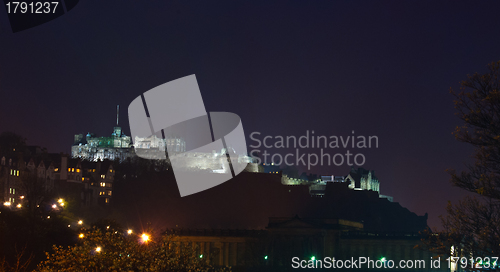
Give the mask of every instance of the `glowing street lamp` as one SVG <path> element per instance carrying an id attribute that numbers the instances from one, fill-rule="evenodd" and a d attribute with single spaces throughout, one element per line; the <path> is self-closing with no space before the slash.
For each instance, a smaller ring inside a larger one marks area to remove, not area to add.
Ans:
<path id="1" fill-rule="evenodd" d="M 20 204 L 19 204 L 15 207 L 20 208 L 23 206 Z"/>
<path id="2" fill-rule="evenodd" d="M 10 206 L 11 204 L 11 202 L 4 202 L 4 204 L 2 205 L 6 206 Z"/>
<path id="3" fill-rule="evenodd" d="M 78 222 L 79 225 L 82 225 L 83 223 L 82 219 L 81 221 L 80 219 Z"/>
<path id="4" fill-rule="evenodd" d="M 61 198 L 59 198 L 58 201 L 58 203 L 63 203 L 63 199 Z"/>
<path id="5" fill-rule="evenodd" d="M 127 231 L 127 235 L 128 233 L 129 235 L 133 233 L 132 229 L 128 229 Z"/>
<path id="6" fill-rule="evenodd" d="M 150 237 L 148 234 L 144 233 L 141 235 L 141 238 L 144 243 L 149 241 Z"/>
<path id="7" fill-rule="evenodd" d="M 96 247 L 95 251 L 99 253 L 99 251 L 100 253 L 102 249 L 99 245 L 98 247 Z"/>
<path id="8" fill-rule="evenodd" d="M 84 234 L 82 233 L 80 233 L 79 236 L 79 238 L 84 238 Z"/>
<path id="9" fill-rule="evenodd" d="M 54 203 L 52 206 L 53 209 L 56 209 L 57 207 L 56 203 L 55 205 Z"/>

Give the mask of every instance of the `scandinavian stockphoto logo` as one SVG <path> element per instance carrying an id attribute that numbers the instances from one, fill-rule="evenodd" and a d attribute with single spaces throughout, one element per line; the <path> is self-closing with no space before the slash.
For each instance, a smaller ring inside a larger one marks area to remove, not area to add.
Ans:
<path id="1" fill-rule="evenodd" d="M 234 177 L 244 170 L 248 163 L 247 148 L 242 124 L 238 115 L 226 112 L 206 112 L 205 108 L 195 75 L 190 75 L 158 86 L 146 92 L 132 101 L 128 108 L 130 128 L 137 156 L 148 159 L 169 159 L 174 173 L 181 197 L 197 193 L 218 185 Z"/>

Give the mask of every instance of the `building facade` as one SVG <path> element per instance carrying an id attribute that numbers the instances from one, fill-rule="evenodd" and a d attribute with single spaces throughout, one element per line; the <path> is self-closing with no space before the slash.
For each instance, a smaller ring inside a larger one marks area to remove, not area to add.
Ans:
<path id="1" fill-rule="evenodd" d="M 116 160 L 123 161 L 129 157 L 134 156 L 134 149 L 132 148 L 131 137 L 122 133 L 121 127 L 115 127 L 110 137 L 96 137 L 93 133 L 88 133 L 84 138 L 83 134 L 77 134 L 74 138 L 74 143 L 71 148 L 71 157 L 89 161 Z"/>

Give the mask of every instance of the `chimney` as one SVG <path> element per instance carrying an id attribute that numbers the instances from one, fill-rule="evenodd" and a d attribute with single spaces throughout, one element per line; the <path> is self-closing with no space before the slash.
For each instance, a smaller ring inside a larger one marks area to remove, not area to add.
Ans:
<path id="1" fill-rule="evenodd" d="M 60 180 L 67 180 L 68 176 L 68 158 L 66 154 L 62 154 L 61 152 L 61 163 L 60 176 Z"/>

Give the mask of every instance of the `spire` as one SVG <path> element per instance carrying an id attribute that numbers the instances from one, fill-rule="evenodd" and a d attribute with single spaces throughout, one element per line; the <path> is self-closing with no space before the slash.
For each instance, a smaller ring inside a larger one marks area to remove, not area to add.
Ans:
<path id="1" fill-rule="evenodd" d="M 117 105 L 117 121 L 116 125 L 118 126 L 119 118 L 119 105 Z"/>

